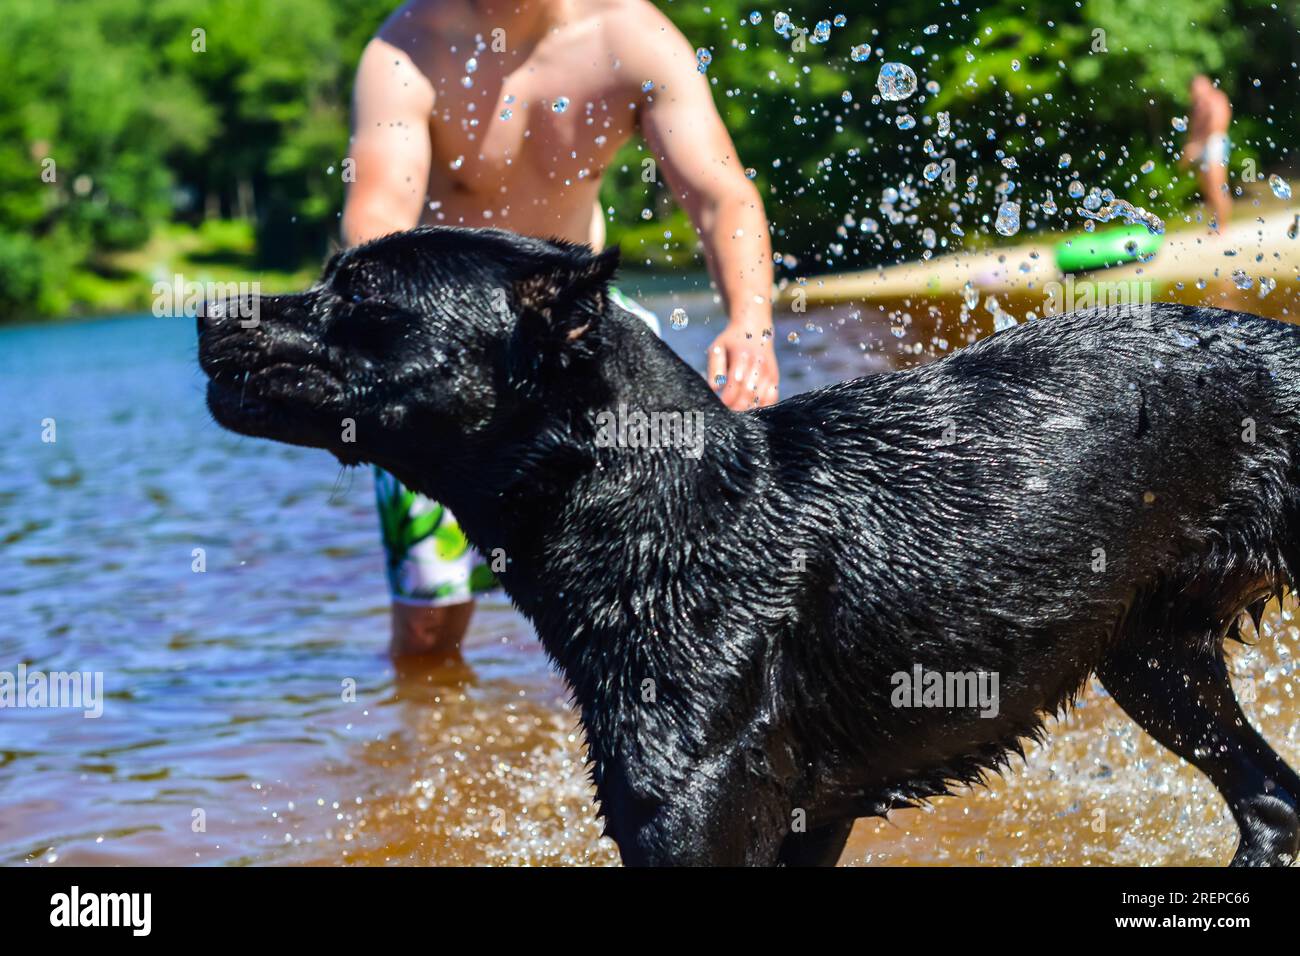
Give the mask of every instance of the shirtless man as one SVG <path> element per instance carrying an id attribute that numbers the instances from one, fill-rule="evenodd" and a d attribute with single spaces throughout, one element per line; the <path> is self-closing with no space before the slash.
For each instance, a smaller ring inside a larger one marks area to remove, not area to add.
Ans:
<path id="1" fill-rule="evenodd" d="M 1211 227 L 1221 234 L 1226 230 L 1231 213 L 1231 202 L 1227 182 L 1227 168 L 1230 147 L 1228 133 L 1232 112 L 1228 97 L 1204 74 L 1195 76 L 1190 85 L 1191 111 L 1187 145 L 1180 163 L 1185 167 L 1192 162 L 1197 163 L 1197 173 L 1202 194 L 1212 216 Z"/>
<path id="2" fill-rule="evenodd" d="M 770 236 L 760 196 L 746 176 L 688 41 L 648 0 L 410 0 L 393 14 L 363 52 L 355 87 L 351 158 L 356 162 L 342 220 L 345 242 L 354 244 L 422 223 L 494 227 L 602 246 L 605 223 L 597 200 L 602 175 L 617 151 L 639 128 L 661 173 L 696 226 L 730 322 L 709 348 L 706 370 L 722 400 L 734 410 L 769 404 L 777 399 L 778 377 L 772 340 Z M 490 584 L 492 573 L 469 552 L 452 514 L 379 472 L 376 484 L 393 600 L 392 655 L 454 655 L 468 625 L 474 593 Z"/>

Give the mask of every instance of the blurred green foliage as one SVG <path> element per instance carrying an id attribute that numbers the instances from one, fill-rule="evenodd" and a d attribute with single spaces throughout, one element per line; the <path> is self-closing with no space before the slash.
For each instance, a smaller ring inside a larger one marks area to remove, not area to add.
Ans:
<path id="1" fill-rule="evenodd" d="M 1076 177 L 1168 216 L 1191 200 L 1193 183 L 1173 165 L 1179 143 L 1170 120 L 1186 113 L 1187 81 L 1200 70 L 1218 79 L 1234 102 L 1236 159 L 1251 158 L 1269 172 L 1292 165 L 1300 91 L 1294 59 L 1300 8 L 1270 0 L 957 0 L 872 5 L 866 13 L 800 0 L 778 6 L 665 0 L 661 4 L 695 46 L 711 48 L 715 101 L 768 202 L 778 248 L 807 272 L 893 261 L 918 253 L 927 223 L 947 241 L 956 222 L 970 241 L 986 241 L 998 183 L 1009 178 L 1036 229 L 1078 226 L 1034 209 L 1050 189 L 1065 213 L 1067 184 Z M 352 73 L 364 42 L 396 5 L 392 0 L 7 0 L 0 27 L 0 315 L 64 314 L 114 272 L 115 253 L 142 247 L 166 227 L 234 217 L 254 224 L 256 269 L 294 270 L 316 261 L 336 235 Z M 695 235 L 662 186 L 640 182 L 640 141 L 632 142 L 607 175 L 601 199 L 611 212 L 610 239 L 624 243 L 628 262 L 695 264 Z M 922 88 L 904 103 L 871 103 L 882 55 L 915 68 Z M 778 9 L 805 30 L 843 10 L 848 22 L 824 43 L 795 42 L 772 29 Z M 923 181 L 921 169 L 941 157 L 953 157 L 960 180 L 956 191 Z M 896 210 L 880 210 L 881 191 L 904 186 L 905 199 Z M 952 114 L 954 137 L 934 138 L 938 111 Z M 849 50 L 863 42 L 874 48 L 867 62 L 853 63 Z M 893 121 L 903 111 L 916 116 L 917 127 L 901 131 Z M 1064 151 L 1075 157 L 1069 170 L 1057 168 Z M 965 199 L 968 175 L 979 184 Z"/>

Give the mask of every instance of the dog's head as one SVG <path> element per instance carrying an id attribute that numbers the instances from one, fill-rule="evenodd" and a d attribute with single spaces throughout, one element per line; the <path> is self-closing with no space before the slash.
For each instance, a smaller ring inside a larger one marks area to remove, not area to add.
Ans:
<path id="1" fill-rule="evenodd" d="M 478 443 L 480 452 L 490 450 L 494 433 L 517 428 L 530 412 L 591 385 L 582 365 L 596 354 L 608 281 L 618 264 L 617 250 L 595 255 L 585 247 L 518 236 L 504 231 L 437 227 L 394 234 L 335 255 L 316 284 L 306 292 L 209 305 L 199 314 L 200 362 L 209 379 L 207 401 L 218 423 L 238 433 L 331 450 L 343 463 L 374 462 L 397 472 L 426 471 Z"/>

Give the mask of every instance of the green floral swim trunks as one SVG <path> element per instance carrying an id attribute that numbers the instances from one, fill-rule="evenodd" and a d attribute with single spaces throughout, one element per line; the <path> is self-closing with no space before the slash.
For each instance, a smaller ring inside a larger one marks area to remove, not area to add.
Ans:
<path id="1" fill-rule="evenodd" d="M 491 565 L 469 545 L 453 513 L 443 505 L 408 489 L 383 469 L 375 468 L 375 487 L 390 593 L 395 602 L 433 606 L 461 603 L 499 587 Z M 660 331 L 657 317 L 615 289 L 610 289 L 613 302 L 644 321 L 658 335 Z"/>

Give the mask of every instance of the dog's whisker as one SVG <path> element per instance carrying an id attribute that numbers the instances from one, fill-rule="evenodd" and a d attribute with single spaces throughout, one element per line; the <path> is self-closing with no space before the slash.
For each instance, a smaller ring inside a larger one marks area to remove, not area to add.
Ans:
<path id="1" fill-rule="evenodd" d="M 345 476 L 348 478 L 348 484 L 344 494 L 350 493 L 352 485 L 351 483 L 352 475 L 348 466 L 341 465 L 330 493 L 327 499 L 327 503 L 332 504 L 338 503 L 339 499 L 338 497 L 339 487 Z"/>

